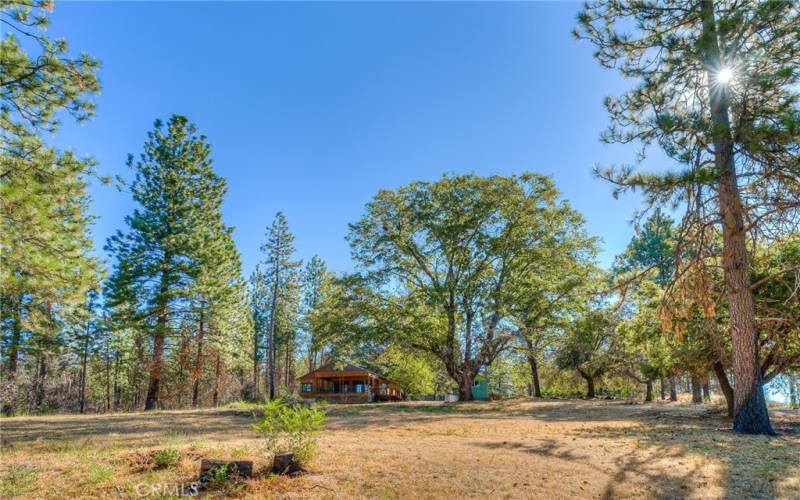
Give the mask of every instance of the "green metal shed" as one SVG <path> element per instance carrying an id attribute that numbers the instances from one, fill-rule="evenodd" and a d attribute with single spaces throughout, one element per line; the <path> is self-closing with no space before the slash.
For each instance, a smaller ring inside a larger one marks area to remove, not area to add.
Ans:
<path id="1" fill-rule="evenodd" d="M 489 400 L 488 385 L 488 379 L 484 375 L 478 374 L 475 378 L 473 383 L 472 390 L 472 398 L 475 400 Z"/>

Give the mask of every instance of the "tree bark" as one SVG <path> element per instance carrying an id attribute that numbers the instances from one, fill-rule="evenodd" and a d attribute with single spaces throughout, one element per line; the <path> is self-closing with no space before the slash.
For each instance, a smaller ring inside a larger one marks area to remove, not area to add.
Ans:
<path id="1" fill-rule="evenodd" d="M 787 375 L 789 388 L 789 398 L 790 408 L 798 408 L 798 385 L 795 376 L 791 375 Z"/>
<path id="2" fill-rule="evenodd" d="M 90 332 L 90 320 L 87 319 L 85 330 L 84 342 L 83 342 L 81 358 L 80 381 L 80 398 L 79 396 L 80 413 L 83 414 L 85 410 L 85 392 L 87 372 L 88 349 Z"/>
<path id="3" fill-rule="evenodd" d="M 725 369 L 720 361 L 715 361 L 712 366 L 720 386 L 720 389 L 726 399 L 727 411 L 728 417 L 733 418 L 734 416 L 734 391 L 729 382 Z"/>
<path id="4" fill-rule="evenodd" d="M 192 377 L 193 379 L 192 406 L 197 407 L 199 399 L 199 385 L 202 372 L 202 354 L 204 335 L 205 334 L 204 327 L 204 312 L 202 302 L 201 306 L 198 329 L 197 349 Z"/>
<path id="5" fill-rule="evenodd" d="M 646 393 L 645 402 L 652 402 L 653 400 L 653 383 L 652 379 L 647 379 L 646 382 Z"/>
<path id="6" fill-rule="evenodd" d="M 35 405 L 36 409 L 41 408 L 44 402 L 45 396 L 45 388 L 47 369 L 47 359 L 43 352 L 39 357 L 35 399 Z"/>
<path id="7" fill-rule="evenodd" d="M 253 322 L 257 325 L 254 329 L 254 333 L 253 338 L 254 342 L 253 357 L 253 378 L 254 394 L 258 394 L 259 372 L 259 361 L 258 357 L 259 347 L 259 334 L 258 323 Z"/>
<path id="8" fill-rule="evenodd" d="M 703 378 L 702 381 L 702 385 L 703 399 L 706 401 L 710 401 L 710 392 L 709 377 L 707 373 Z"/>
<path id="9" fill-rule="evenodd" d="M 734 432 L 775 435 L 770 422 L 762 385 L 758 351 L 758 333 L 756 328 L 754 307 L 749 274 L 744 219 L 744 209 L 737 184 L 732 135 L 730 128 L 728 94 L 726 85 L 710 86 L 715 81 L 713 71 L 722 69 L 723 63 L 720 53 L 713 0 L 705 0 L 700 3 L 703 22 L 703 36 L 706 41 L 704 54 L 709 88 L 711 118 L 714 126 L 713 142 L 714 146 L 715 167 L 719 176 L 717 189 L 723 233 L 723 245 L 722 258 L 731 325 L 733 352 L 732 360 L 735 384 L 734 391 Z"/>
<path id="10" fill-rule="evenodd" d="M 662 401 L 666 399 L 666 381 L 665 377 L 661 376 L 659 381 L 660 391 L 660 398 Z"/>
<path id="11" fill-rule="evenodd" d="M 472 393 L 472 388 L 474 381 L 475 376 L 469 373 L 465 370 L 462 374 L 459 386 L 459 401 L 469 401 L 473 400 Z"/>
<path id="12" fill-rule="evenodd" d="M 168 301 L 167 296 L 169 280 L 168 267 L 169 269 L 169 257 L 166 257 L 162 270 L 161 283 L 159 297 L 160 302 L 159 309 L 159 314 L 157 318 L 154 339 L 154 345 L 149 377 L 147 394 L 145 404 L 145 411 L 157 409 L 160 386 L 160 379 L 163 363 L 168 314 Z"/>
<path id="13" fill-rule="evenodd" d="M 533 353 L 533 346 L 529 344 L 529 350 L 527 355 L 527 359 L 530 367 L 532 382 L 533 393 L 532 395 L 538 398 L 542 397 L 539 377 L 538 370 L 538 366 L 536 358 L 535 353 Z"/>
<path id="14" fill-rule="evenodd" d="M 276 396 L 275 385 L 275 367 L 277 351 L 275 344 L 275 326 L 276 308 L 278 304 L 278 287 L 280 263 L 276 262 L 272 297 L 270 315 L 269 336 L 268 340 L 269 344 L 268 365 L 269 400 L 273 400 Z"/>
<path id="15" fill-rule="evenodd" d="M 215 379 L 213 387 L 212 401 L 215 408 L 218 404 L 219 386 L 220 377 L 221 357 L 218 351 L 216 356 L 215 371 Z"/>
<path id="16" fill-rule="evenodd" d="M 13 306 L 14 310 L 12 322 L 13 322 L 11 340 L 8 350 L 7 371 L 7 381 L 15 382 L 18 363 L 19 351 L 19 347 L 21 339 L 21 310 L 22 296 L 19 295 Z"/>
<path id="17" fill-rule="evenodd" d="M 695 375 L 691 376 L 692 399 L 693 404 L 702 404 L 703 400 L 702 395 L 702 389 L 700 379 Z"/>
<path id="18" fill-rule="evenodd" d="M 676 378 L 678 378 L 674 375 L 669 376 L 669 383 L 670 401 L 675 402 L 678 400 L 677 395 L 677 382 Z"/>

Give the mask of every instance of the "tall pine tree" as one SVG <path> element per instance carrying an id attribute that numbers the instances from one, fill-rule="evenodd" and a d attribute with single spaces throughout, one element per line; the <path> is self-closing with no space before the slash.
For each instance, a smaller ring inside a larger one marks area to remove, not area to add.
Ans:
<path id="1" fill-rule="evenodd" d="M 225 181 L 213 172 L 209 146 L 204 136 L 198 136 L 196 126 L 183 116 L 173 115 L 165 125 L 159 119 L 149 134 L 139 161 L 129 157 L 128 165 L 137 172 L 131 188 L 134 199 L 140 206 L 126 220 L 128 231 L 118 233 L 109 239 L 106 249 L 117 259 L 109 288 L 109 300 L 113 307 L 128 312 L 130 319 L 147 332 L 152 344 L 145 407 L 146 411 L 155 409 L 158 404 L 168 339 L 181 321 L 185 321 L 194 313 L 204 312 L 221 288 L 212 276 L 215 270 L 204 268 L 217 256 L 227 260 L 222 265 L 237 268 L 235 252 L 229 242 L 229 229 L 222 225 L 218 215 L 225 189 Z M 220 278 L 223 282 L 236 272 L 228 270 Z M 205 318 L 197 326 L 205 325 Z"/>
<path id="2" fill-rule="evenodd" d="M 89 96 L 99 91 L 98 62 L 85 54 L 71 56 L 66 40 L 51 40 L 47 35 L 49 2 L 6 0 L 0 6 L 4 31 L 0 46 L 1 73 L 0 78 L 0 327 L 5 380 L 3 408 L 8 411 L 13 405 L 18 367 L 28 351 L 35 350 L 41 373 L 49 353 L 59 347 L 56 330 L 62 320 L 85 300 L 87 290 L 96 285 L 98 264 L 90 254 L 87 176 L 93 172 L 93 160 L 78 158 L 74 152 L 58 150 L 46 144 L 46 136 L 57 131 L 63 113 L 79 121 L 90 118 L 95 110 Z"/>
<path id="3" fill-rule="evenodd" d="M 266 255 L 264 270 L 265 279 L 270 282 L 270 305 L 267 336 L 267 385 L 270 399 L 274 399 L 276 395 L 276 368 L 278 352 L 278 323 L 281 318 L 278 312 L 283 306 L 282 301 L 289 301 L 297 297 L 293 290 L 297 283 L 297 269 L 302 262 L 292 260 L 295 250 L 293 245 L 294 241 L 294 236 L 290 231 L 287 220 L 282 213 L 278 212 L 267 232 L 267 240 L 261 249 Z"/>

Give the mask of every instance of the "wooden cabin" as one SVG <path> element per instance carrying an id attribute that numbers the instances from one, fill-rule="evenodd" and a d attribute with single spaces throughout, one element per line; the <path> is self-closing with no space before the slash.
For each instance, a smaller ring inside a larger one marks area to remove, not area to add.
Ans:
<path id="1" fill-rule="evenodd" d="M 323 399 L 331 403 L 364 403 L 382 401 L 396 401 L 406 399 L 405 393 L 394 381 L 366 369 L 353 365 L 338 365 L 334 363 L 329 363 L 299 378 L 301 397 L 311 399 Z"/>

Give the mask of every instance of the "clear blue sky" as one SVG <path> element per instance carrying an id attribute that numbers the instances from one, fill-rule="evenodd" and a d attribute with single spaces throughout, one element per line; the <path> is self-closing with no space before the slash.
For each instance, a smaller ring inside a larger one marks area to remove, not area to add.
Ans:
<path id="1" fill-rule="evenodd" d="M 97 158 L 101 172 L 132 178 L 124 163 L 128 152 L 137 155 L 154 120 L 178 113 L 187 115 L 210 140 L 216 171 L 227 179 L 229 187 L 224 210 L 249 275 L 259 258 L 265 229 L 279 209 L 287 215 L 301 259 L 318 253 L 334 270 L 351 270 L 349 247 L 344 239 L 348 223 L 358 219 L 366 202 L 379 188 L 393 188 L 417 179 L 434 180 L 444 173 L 509 174 L 529 170 L 552 175 L 563 194 L 587 218 L 589 231 L 605 240 L 601 263 L 608 264 L 633 235 L 629 220 L 638 200 L 633 195 L 614 201 L 609 186 L 591 176 L 592 164 L 633 161 L 632 148 L 602 145 L 597 137 L 608 122 L 602 99 L 627 85 L 614 73 L 600 68 L 593 59 L 591 47 L 570 38 L 578 3 L 257 3 L 60 2 L 56 2 L 50 34 L 67 37 L 72 49 L 88 52 L 102 61 L 102 93 L 97 99 L 97 118 L 82 127 L 66 122 L 55 143 Z M 93 232 L 98 250 L 134 207 L 129 195 L 110 187 L 92 186 L 93 212 L 99 216 Z"/>

